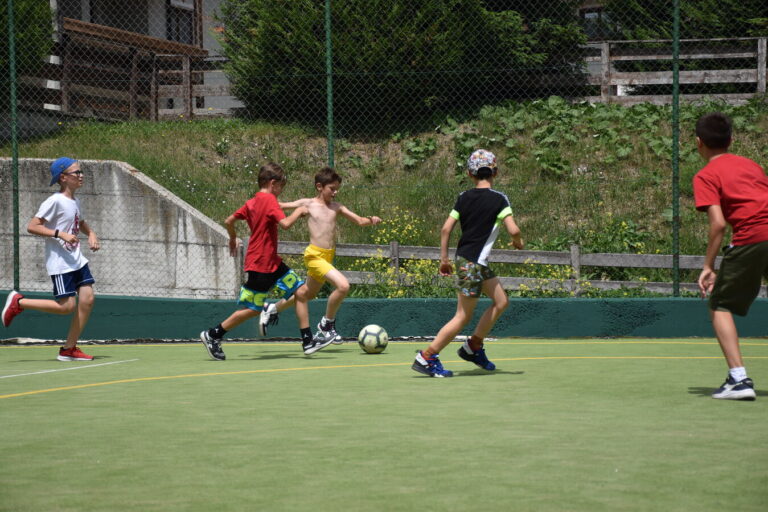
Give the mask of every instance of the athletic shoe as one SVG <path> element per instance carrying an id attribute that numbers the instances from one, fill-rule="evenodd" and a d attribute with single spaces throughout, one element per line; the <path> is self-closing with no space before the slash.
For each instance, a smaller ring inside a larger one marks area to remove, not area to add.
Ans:
<path id="1" fill-rule="evenodd" d="M 277 325 L 279 319 L 279 315 L 277 311 L 275 303 L 270 303 L 265 307 L 264 307 L 260 315 L 259 326 L 259 332 L 262 337 L 265 337 L 267 334 L 267 329 L 269 325 Z"/>
<path id="2" fill-rule="evenodd" d="M 318 332 L 314 337 L 321 337 L 325 340 L 329 340 L 335 344 L 343 344 L 344 342 L 342 338 L 335 329 L 335 321 L 325 324 L 324 325 L 322 319 L 321 322 L 317 324 Z"/>
<path id="3" fill-rule="evenodd" d="M 14 317 L 21 313 L 23 311 L 18 304 L 23 297 L 23 295 L 15 291 L 11 291 L 7 297 L 5 305 L 2 311 L 2 322 L 5 327 L 9 327 Z"/>
<path id="4" fill-rule="evenodd" d="M 424 358 L 422 352 L 418 351 L 413 364 L 412 365 L 412 369 L 420 373 L 433 377 L 453 377 L 453 371 L 445 370 L 442 365 L 437 354 L 428 359 Z"/>
<path id="5" fill-rule="evenodd" d="M 76 345 L 75 347 L 68 349 L 61 347 L 58 354 L 57 359 L 60 361 L 89 361 L 93 360 L 93 356 L 83 353 Z"/>
<path id="6" fill-rule="evenodd" d="M 211 358 L 222 361 L 226 359 L 226 357 L 221 347 L 221 341 L 214 338 L 209 335 L 208 331 L 202 331 L 200 334 L 200 338 Z"/>
<path id="7" fill-rule="evenodd" d="M 303 350 L 305 355 L 311 355 L 332 343 L 332 338 L 324 338 L 318 333 L 311 341 L 303 343 Z"/>
<path id="8" fill-rule="evenodd" d="M 495 364 L 489 361 L 483 348 L 473 351 L 469 346 L 468 342 L 465 341 L 463 345 L 459 348 L 457 352 L 460 357 L 465 360 L 473 363 L 484 370 L 491 371 L 495 371 Z"/>
<path id="9" fill-rule="evenodd" d="M 729 374 L 726 380 L 719 389 L 712 394 L 712 398 L 718 399 L 741 400 L 745 400 L 752 401 L 756 399 L 756 395 L 753 382 L 750 378 L 746 378 L 738 382 L 736 382 L 730 374 Z"/>

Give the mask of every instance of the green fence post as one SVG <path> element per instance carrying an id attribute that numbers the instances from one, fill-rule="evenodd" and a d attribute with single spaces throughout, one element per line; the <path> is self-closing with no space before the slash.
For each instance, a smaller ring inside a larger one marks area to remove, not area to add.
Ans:
<path id="1" fill-rule="evenodd" d="M 334 168 L 334 133 L 333 110 L 333 76 L 332 53 L 332 45 L 331 38 L 332 34 L 331 25 L 331 0 L 326 0 L 325 5 L 325 26 L 326 48 L 326 78 L 327 100 L 327 134 L 328 156 L 328 165 Z"/>
<path id="2" fill-rule="evenodd" d="M 680 223 L 679 184 L 679 67 L 680 13 L 679 0 L 674 0 L 673 5 L 673 83 L 672 106 L 672 183 L 673 237 L 672 241 L 673 269 L 673 296 L 679 297 L 680 275 L 679 261 L 680 257 L 679 237 Z"/>
<path id="3" fill-rule="evenodd" d="M 16 78 L 15 32 L 14 11 L 14 0 L 8 0 L 7 4 L 8 12 L 8 47 L 10 92 L 9 97 L 10 105 L 10 130 L 12 154 L 11 164 L 12 180 L 13 215 L 13 286 L 17 291 L 20 287 L 20 256 L 19 201 L 18 151 L 17 129 L 18 125 Z"/>

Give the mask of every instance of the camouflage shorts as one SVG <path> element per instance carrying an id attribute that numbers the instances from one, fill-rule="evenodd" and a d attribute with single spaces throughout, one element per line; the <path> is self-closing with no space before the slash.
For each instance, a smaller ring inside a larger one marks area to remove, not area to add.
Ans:
<path id="1" fill-rule="evenodd" d="M 457 278 L 456 283 L 459 293 L 468 297 L 479 297 L 481 293 L 483 281 L 497 277 L 490 267 L 477 264 L 459 256 L 455 261 Z"/>

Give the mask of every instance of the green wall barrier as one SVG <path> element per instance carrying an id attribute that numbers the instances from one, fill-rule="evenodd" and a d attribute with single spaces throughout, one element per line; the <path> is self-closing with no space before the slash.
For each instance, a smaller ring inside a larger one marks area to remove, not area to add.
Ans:
<path id="1" fill-rule="evenodd" d="M 713 337 L 705 301 L 698 299 L 663 298 L 659 299 L 510 299 L 509 306 L 490 335 L 496 337 L 529 337 L 552 338 L 587 337 Z M 237 308 L 235 301 L 169 299 L 105 296 L 97 296 L 94 310 L 82 336 L 83 340 L 196 339 L 201 331 L 222 321 Z M 346 338 L 355 337 L 364 325 L 373 323 L 384 326 L 391 337 L 420 336 L 433 336 L 455 312 L 456 299 L 346 299 L 338 315 L 337 330 Z M 0 330 L 0 339 L 32 338 L 48 340 L 61 340 L 65 338 L 71 317 L 26 311 L 14 319 L 11 327 Z M 740 335 L 746 337 L 768 337 L 768 299 L 757 299 L 747 318 L 736 317 Z M 294 311 L 290 309 L 281 314 L 279 325 L 270 327 L 268 338 L 299 338 L 298 326 Z M 228 333 L 227 338 L 259 339 L 256 320 L 252 320 Z M 311 326 L 313 330 L 324 312 L 325 300 L 310 301 Z M 481 312 L 490 302 L 481 298 L 473 321 L 461 334 L 469 334 Z M 50 298 L 49 294 L 27 294 L 32 298 Z"/>

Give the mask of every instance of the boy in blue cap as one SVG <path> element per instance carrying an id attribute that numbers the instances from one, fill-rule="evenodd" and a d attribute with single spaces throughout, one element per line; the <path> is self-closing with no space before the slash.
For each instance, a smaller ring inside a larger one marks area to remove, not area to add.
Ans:
<path id="1" fill-rule="evenodd" d="M 29 233 L 46 238 L 45 254 L 46 268 L 52 280 L 55 300 L 26 298 L 15 290 L 10 292 L 2 312 L 2 322 L 5 327 L 9 326 L 13 318 L 25 310 L 34 310 L 48 313 L 65 315 L 74 313 L 64 346 L 60 348 L 57 359 L 61 361 L 91 361 L 93 357 L 82 352 L 76 344 L 92 310 L 94 301 L 93 285 L 95 281 L 89 270 L 88 261 L 82 254 L 78 234 L 81 232 L 88 236 L 88 245 L 93 252 L 100 248 L 98 237 L 83 218 L 79 200 L 75 198 L 75 193 L 83 184 L 83 174 L 77 161 L 68 157 L 60 157 L 51 164 L 51 185 L 60 184 L 60 190 L 45 200 L 29 223 L 27 229 Z"/>
<path id="2" fill-rule="evenodd" d="M 508 305 L 508 296 L 489 265 L 488 258 L 492 247 L 502 227 L 508 232 L 516 249 L 523 249 L 524 245 L 520 231 L 513 218 L 510 203 L 506 195 L 492 188 L 497 171 L 496 158 L 490 151 L 479 149 L 471 154 L 468 160 L 468 174 L 476 186 L 460 194 L 441 230 L 441 244 L 440 275 L 450 275 L 453 269 L 448 256 L 448 244 L 452 231 L 460 223 L 462 234 L 456 249 L 457 292 L 458 302 L 455 316 L 444 325 L 427 348 L 418 352 L 412 366 L 413 370 L 431 377 L 451 377 L 454 373 L 443 368 L 439 354 L 471 320 L 481 293 L 486 294 L 492 301 L 479 320 L 472 335 L 458 350 L 458 355 L 463 359 L 487 371 L 495 371 L 495 365 L 487 359 L 482 342 Z"/>

